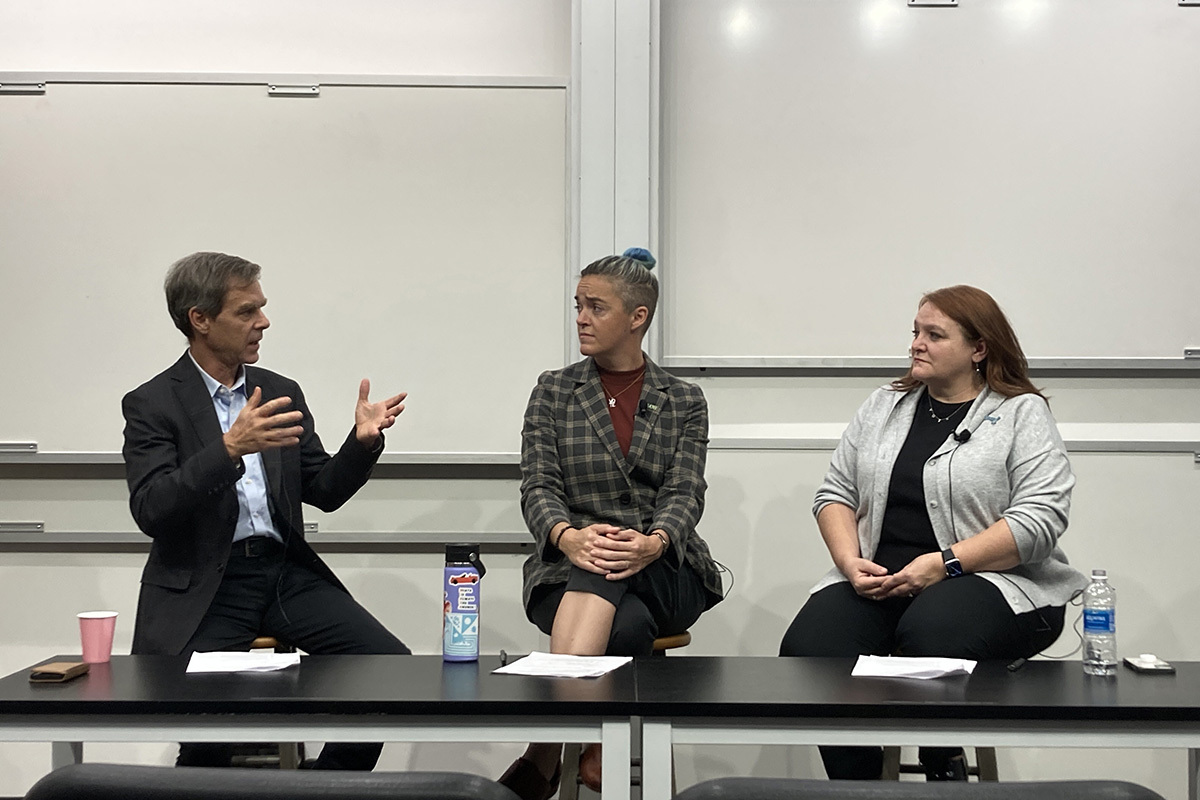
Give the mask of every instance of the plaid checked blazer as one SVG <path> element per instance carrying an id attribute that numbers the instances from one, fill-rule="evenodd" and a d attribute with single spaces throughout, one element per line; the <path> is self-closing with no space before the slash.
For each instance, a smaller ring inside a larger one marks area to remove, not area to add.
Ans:
<path id="1" fill-rule="evenodd" d="M 647 358 L 639 406 L 646 410 L 636 416 L 628 458 L 623 455 L 617 441 L 598 372 L 591 358 L 562 369 L 543 373 L 533 391 L 524 418 L 521 460 L 521 502 L 523 515 L 537 547 L 524 564 L 523 602 L 528 613 L 535 588 L 567 582 L 571 561 L 549 541 L 549 533 L 557 523 L 565 521 L 577 528 L 600 522 L 648 533 L 661 528 L 672 542 L 663 558 L 668 566 L 677 569 L 684 558 L 700 576 L 707 591 L 709 609 L 723 598 L 721 578 L 707 545 L 694 530 L 703 510 L 706 485 L 704 474 L 708 437 L 707 404 L 700 388 L 675 378 Z"/>

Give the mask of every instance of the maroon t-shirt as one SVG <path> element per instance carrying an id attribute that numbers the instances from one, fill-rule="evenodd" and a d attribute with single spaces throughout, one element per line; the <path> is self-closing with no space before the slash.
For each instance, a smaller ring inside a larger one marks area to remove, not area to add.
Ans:
<path id="1" fill-rule="evenodd" d="M 644 364 L 637 369 L 628 371 L 610 371 L 598 367 L 616 437 L 623 454 L 627 456 L 630 449 L 635 415 L 638 409 L 645 368 Z"/>

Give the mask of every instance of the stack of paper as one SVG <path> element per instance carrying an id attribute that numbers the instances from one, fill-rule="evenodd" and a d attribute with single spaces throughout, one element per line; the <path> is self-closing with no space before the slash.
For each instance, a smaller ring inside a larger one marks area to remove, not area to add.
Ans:
<path id="1" fill-rule="evenodd" d="M 508 674 L 549 677 L 598 677 L 614 670 L 631 661 L 631 657 L 587 656 L 578 656 L 532 652 L 528 656 L 495 670 L 494 674 Z"/>
<path id="2" fill-rule="evenodd" d="M 859 657 L 851 675 L 855 677 L 899 677 L 921 679 L 931 679 L 946 676 L 965 674 L 970 675 L 978 662 L 972 660 L 932 657 L 885 657 L 864 655 Z"/>
<path id="3" fill-rule="evenodd" d="M 193 673 L 263 672 L 281 670 L 287 667 L 300 664 L 300 653 L 295 653 L 258 652 L 194 652 L 190 660 L 186 672 Z"/>

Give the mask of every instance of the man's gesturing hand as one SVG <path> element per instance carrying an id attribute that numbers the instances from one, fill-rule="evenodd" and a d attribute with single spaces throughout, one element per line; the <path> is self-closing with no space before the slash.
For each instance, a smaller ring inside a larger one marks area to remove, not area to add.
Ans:
<path id="1" fill-rule="evenodd" d="M 233 461 L 238 461 L 245 455 L 275 448 L 297 445 L 304 429 L 298 424 L 303 417 L 300 411 L 284 411 L 292 402 L 289 397 L 278 397 L 263 404 L 261 388 L 256 387 L 238 416 L 223 437 L 226 449 Z"/>
<path id="2" fill-rule="evenodd" d="M 403 401 L 408 394 L 404 392 L 374 404 L 369 401 L 370 381 L 365 378 L 360 382 L 359 396 L 355 411 L 356 429 L 356 439 L 368 449 L 373 449 L 377 443 L 382 431 L 393 425 L 396 419 L 404 409 Z"/>

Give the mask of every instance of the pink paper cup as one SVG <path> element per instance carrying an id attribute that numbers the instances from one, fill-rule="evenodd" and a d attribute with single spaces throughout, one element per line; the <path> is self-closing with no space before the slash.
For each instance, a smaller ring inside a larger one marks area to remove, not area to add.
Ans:
<path id="1" fill-rule="evenodd" d="M 117 615 L 116 611 L 90 611 L 77 614 L 79 620 L 83 661 L 90 663 L 106 663 L 110 661 Z"/>

